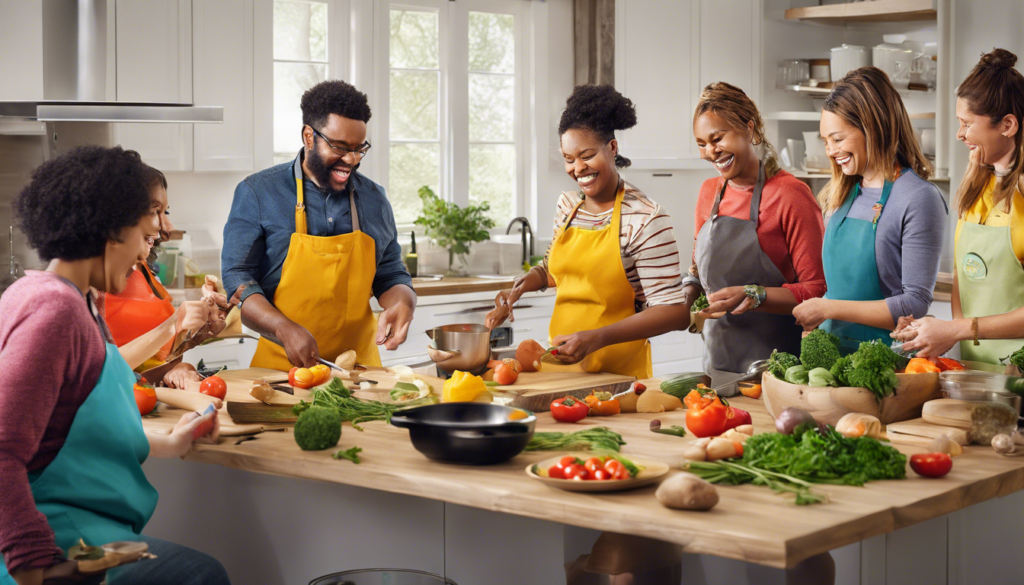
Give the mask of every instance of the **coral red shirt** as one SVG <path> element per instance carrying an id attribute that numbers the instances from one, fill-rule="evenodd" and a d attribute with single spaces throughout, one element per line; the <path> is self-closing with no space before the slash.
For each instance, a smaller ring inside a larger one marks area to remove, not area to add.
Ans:
<path id="1" fill-rule="evenodd" d="M 826 294 L 826 285 L 822 262 L 824 223 L 820 208 L 808 186 L 788 172 L 780 170 L 775 176 L 767 180 L 762 191 L 757 234 L 761 248 L 785 277 L 788 282 L 783 287 L 791 291 L 799 302 Z M 726 189 L 719 207 L 719 215 L 749 220 L 753 187 L 746 189 L 736 189 L 729 185 Z M 721 186 L 721 177 L 706 180 L 701 186 L 696 207 L 694 240 L 709 216 L 716 196 Z M 698 277 L 696 264 L 694 259 L 689 272 L 692 277 Z"/>

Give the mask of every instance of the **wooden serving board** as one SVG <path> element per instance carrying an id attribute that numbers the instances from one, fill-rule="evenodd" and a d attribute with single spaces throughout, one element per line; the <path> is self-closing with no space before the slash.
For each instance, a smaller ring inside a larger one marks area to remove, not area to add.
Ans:
<path id="1" fill-rule="evenodd" d="M 962 446 L 969 443 L 967 431 L 961 428 L 932 424 L 920 418 L 904 421 L 892 423 L 885 428 L 891 442 L 913 444 L 929 444 L 932 439 L 945 435 Z"/>
<path id="2" fill-rule="evenodd" d="M 637 379 L 622 375 L 603 373 L 541 372 L 522 372 L 514 385 L 496 387 L 497 389 L 515 395 L 509 406 L 521 408 L 535 412 L 547 412 L 553 400 L 567 396 L 582 398 L 596 391 L 606 391 L 614 394 L 626 391 Z"/>

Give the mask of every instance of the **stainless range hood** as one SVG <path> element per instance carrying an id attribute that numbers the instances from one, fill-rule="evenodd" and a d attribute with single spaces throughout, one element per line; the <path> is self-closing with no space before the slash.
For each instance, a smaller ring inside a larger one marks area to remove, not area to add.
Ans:
<path id="1" fill-rule="evenodd" d="M 198 106 L 188 103 L 134 103 L 111 101 L 106 90 L 107 68 L 107 0 L 42 0 L 40 12 L 42 37 L 43 100 L 0 101 L 0 121 L 7 119 L 46 122 L 146 122 L 169 123 L 223 123 L 223 108 L 219 106 Z"/>

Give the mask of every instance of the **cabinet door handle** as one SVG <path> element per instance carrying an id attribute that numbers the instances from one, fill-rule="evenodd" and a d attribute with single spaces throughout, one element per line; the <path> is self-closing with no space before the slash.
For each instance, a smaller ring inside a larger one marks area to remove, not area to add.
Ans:
<path id="1" fill-rule="evenodd" d="M 487 306 L 470 308 L 457 311 L 442 313 L 438 313 L 434 314 L 435 317 L 465 314 L 469 314 L 483 312 L 488 312 L 494 309 L 494 305 L 489 305 Z M 518 309 L 532 308 L 532 305 L 517 305 L 513 308 Z"/>

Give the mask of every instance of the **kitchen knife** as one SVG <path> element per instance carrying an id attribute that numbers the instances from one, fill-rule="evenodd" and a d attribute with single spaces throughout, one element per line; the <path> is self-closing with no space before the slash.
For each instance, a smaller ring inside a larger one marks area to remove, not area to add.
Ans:
<path id="1" fill-rule="evenodd" d="M 365 381 L 371 384 L 379 384 L 375 380 L 363 378 L 357 373 L 342 368 L 334 363 L 327 360 L 319 356 L 316 360 L 320 363 L 345 374 L 350 381 L 359 382 Z M 274 336 L 270 334 L 261 334 L 261 336 L 270 342 L 283 348 L 285 347 L 282 342 Z"/>

